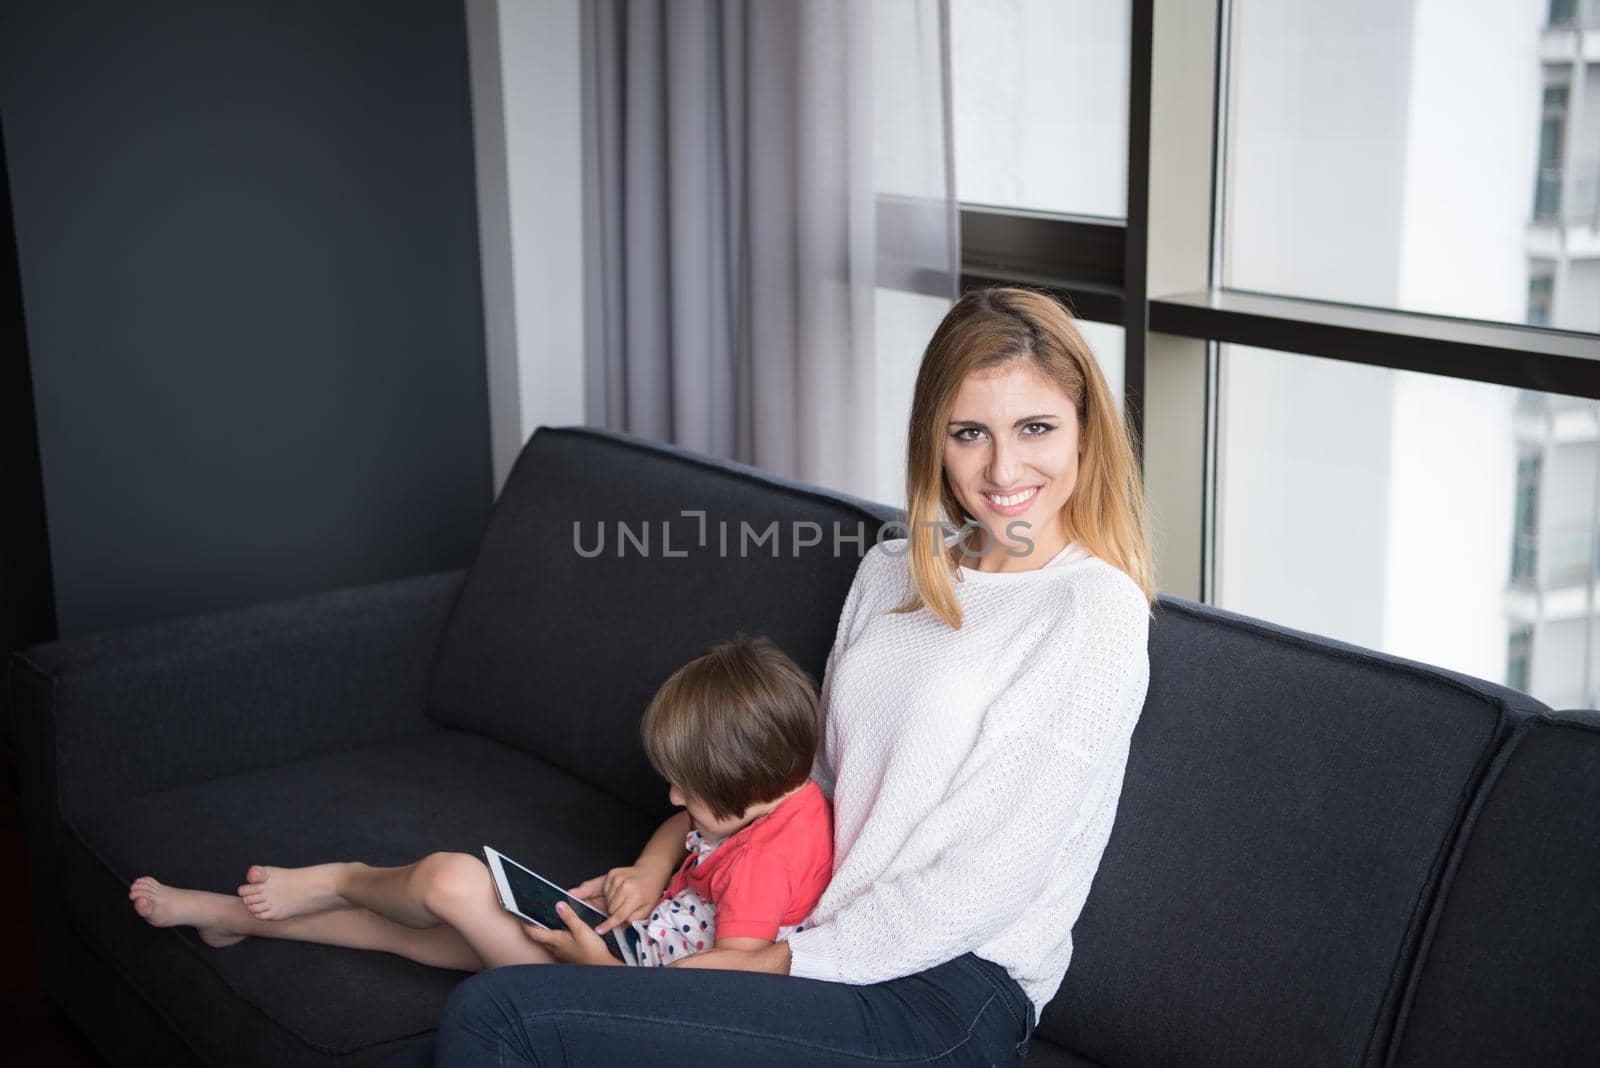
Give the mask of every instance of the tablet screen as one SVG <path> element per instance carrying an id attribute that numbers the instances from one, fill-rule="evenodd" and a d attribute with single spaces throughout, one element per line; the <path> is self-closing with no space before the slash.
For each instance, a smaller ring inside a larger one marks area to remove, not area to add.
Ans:
<path id="1" fill-rule="evenodd" d="M 502 856 L 503 871 L 518 910 L 526 916 L 551 929 L 564 930 L 566 925 L 554 908 L 557 901 L 564 901 L 577 912 L 580 918 L 593 927 L 605 920 L 605 914 L 575 898 L 513 861 Z"/>
<path id="2" fill-rule="evenodd" d="M 550 929 L 563 931 L 567 926 L 555 909 L 556 902 L 565 901 L 585 923 L 594 928 L 606 919 L 606 914 L 575 897 L 497 851 L 495 855 L 517 912 Z M 626 939 L 637 961 L 639 949 L 637 933 L 630 924 L 616 929 L 615 934 Z M 608 950 L 621 959 L 623 955 L 611 937 L 605 937 Z"/>

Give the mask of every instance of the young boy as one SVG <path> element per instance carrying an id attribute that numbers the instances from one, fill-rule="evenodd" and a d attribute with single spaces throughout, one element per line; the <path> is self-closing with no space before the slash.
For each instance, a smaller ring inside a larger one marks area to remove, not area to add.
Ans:
<path id="1" fill-rule="evenodd" d="M 767 946 L 799 929 L 832 877 L 832 823 L 828 804 L 809 776 L 822 724 L 813 680 L 769 640 L 739 637 L 713 646 L 668 678 L 648 707 L 641 728 L 647 755 L 670 785 L 670 801 L 686 808 L 659 827 L 635 863 L 589 880 L 571 892 L 609 913 L 596 931 L 569 915 L 567 932 L 528 927 L 501 908 L 485 863 L 470 854 L 435 853 L 400 868 L 377 868 L 353 861 L 293 869 L 251 866 L 237 896 L 168 887 L 147 876 L 135 881 L 128 892 L 137 913 L 154 926 L 192 925 L 210 946 L 227 946 L 253 935 L 389 951 L 426 964 L 472 971 L 512 964 L 557 962 L 615 964 L 600 936 L 621 923 L 635 923 L 647 966 L 668 964 L 706 948 L 747 951 Z"/>
<path id="2" fill-rule="evenodd" d="M 667 965 L 713 944 L 720 949 L 757 949 L 798 931 L 828 884 L 832 869 L 832 826 L 830 806 L 809 774 L 819 741 L 820 719 L 812 680 L 769 640 L 738 639 L 716 645 L 670 677 L 649 705 L 640 728 L 651 765 L 671 784 L 670 801 L 687 809 L 662 828 L 633 867 L 616 869 L 577 888 L 579 897 L 603 896 L 611 914 L 601 934 L 625 917 L 639 932 L 647 966 Z M 559 956 L 555 944 L 567 933 L 530 931 L 530 936 Z"/>

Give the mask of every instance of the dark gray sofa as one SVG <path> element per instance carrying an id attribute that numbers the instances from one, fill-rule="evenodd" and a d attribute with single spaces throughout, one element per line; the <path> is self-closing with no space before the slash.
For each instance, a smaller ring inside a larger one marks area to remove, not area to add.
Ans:
<path id="1" fill-rule="evenodd" d="M 706 643 L 739 631 L 770 635 L 819 677 L 856 561 L 890 510 L 621 435 L 574 428 L 539 430 L 517 461 L 471 569 L 34 647 L 11 658 L 10 675 L 44 983 L 114 1063 L 373 1064 L 425 1040 L 457 975 L 381 955 L 258 939 L 213 951 L 185 930 L 151 930 L 128 907 L 126 884 L 146 872 L 176 884 L 230 890 L 251 861 L 296 865 L 345 855 L 394 864 L 437 849 L 476 851 L 487 842 L 573 881 L 630 859 L 668 805 L 636 742 L 637 717 L 659 681 Z M 1600 715 L 1552 712 L 1526 696 L 1489 684 L 1165 597 L 1151 625 L 1151 690 L 1135 737 L 1116 828 L 1076 934 L 1076 957 L 1036 1036 L 1029 1064 L 1584 1064 L 1600 1056 Z M 618 522 L 633 535 L 618 556 Z"/>

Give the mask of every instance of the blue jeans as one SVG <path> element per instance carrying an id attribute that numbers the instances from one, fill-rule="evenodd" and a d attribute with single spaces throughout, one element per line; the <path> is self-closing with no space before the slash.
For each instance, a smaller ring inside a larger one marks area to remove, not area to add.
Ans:
<path id="1" fill-rule="evenodd" d="M 481 973 L 463 982 L 451 995 L 440 1021 L 436 1054 L 440 1066 L 555 1065 L 686 1065 L 753 1064 L 768 1068 L 838 1064 L 967 1065 L 1018 1065 L 1025 1055 L 1035 1021 L 1032 1003 L 1001 967 L 969 953 L 946 964 L 899 979 L 863 987 L 765 974 L 710 970 L 609 968 L 538 965 L 507 967 Z"/>

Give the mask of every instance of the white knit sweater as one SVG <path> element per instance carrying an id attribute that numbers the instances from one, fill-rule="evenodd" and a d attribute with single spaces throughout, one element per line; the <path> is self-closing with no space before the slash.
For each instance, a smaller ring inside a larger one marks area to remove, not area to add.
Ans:
<path id="1" fill-rule="evenodd" d="M 1073 544 L 1044 568 L 1009 574 L 962 569 L 955 589 L 965 620 L 953 630 L 925 608 L 909 614 L 885 614 L 912 592 L 904 539 L 875 546 L 862 560 L 843 608 L 821 688 L 827 729 L 814 774 L 835 805 L 834 877 L 804 930 L 790 938 L 792 975 L 863 985 L 905 976 L 973 952 L 1006 968 L 1041 1012 L 1062 981 L 1072 954 L 1072 933 L 1110 833 L 1122 785 L 1129 741 L 1146 693 L 1148 606 L 1130 577 Z"/>

